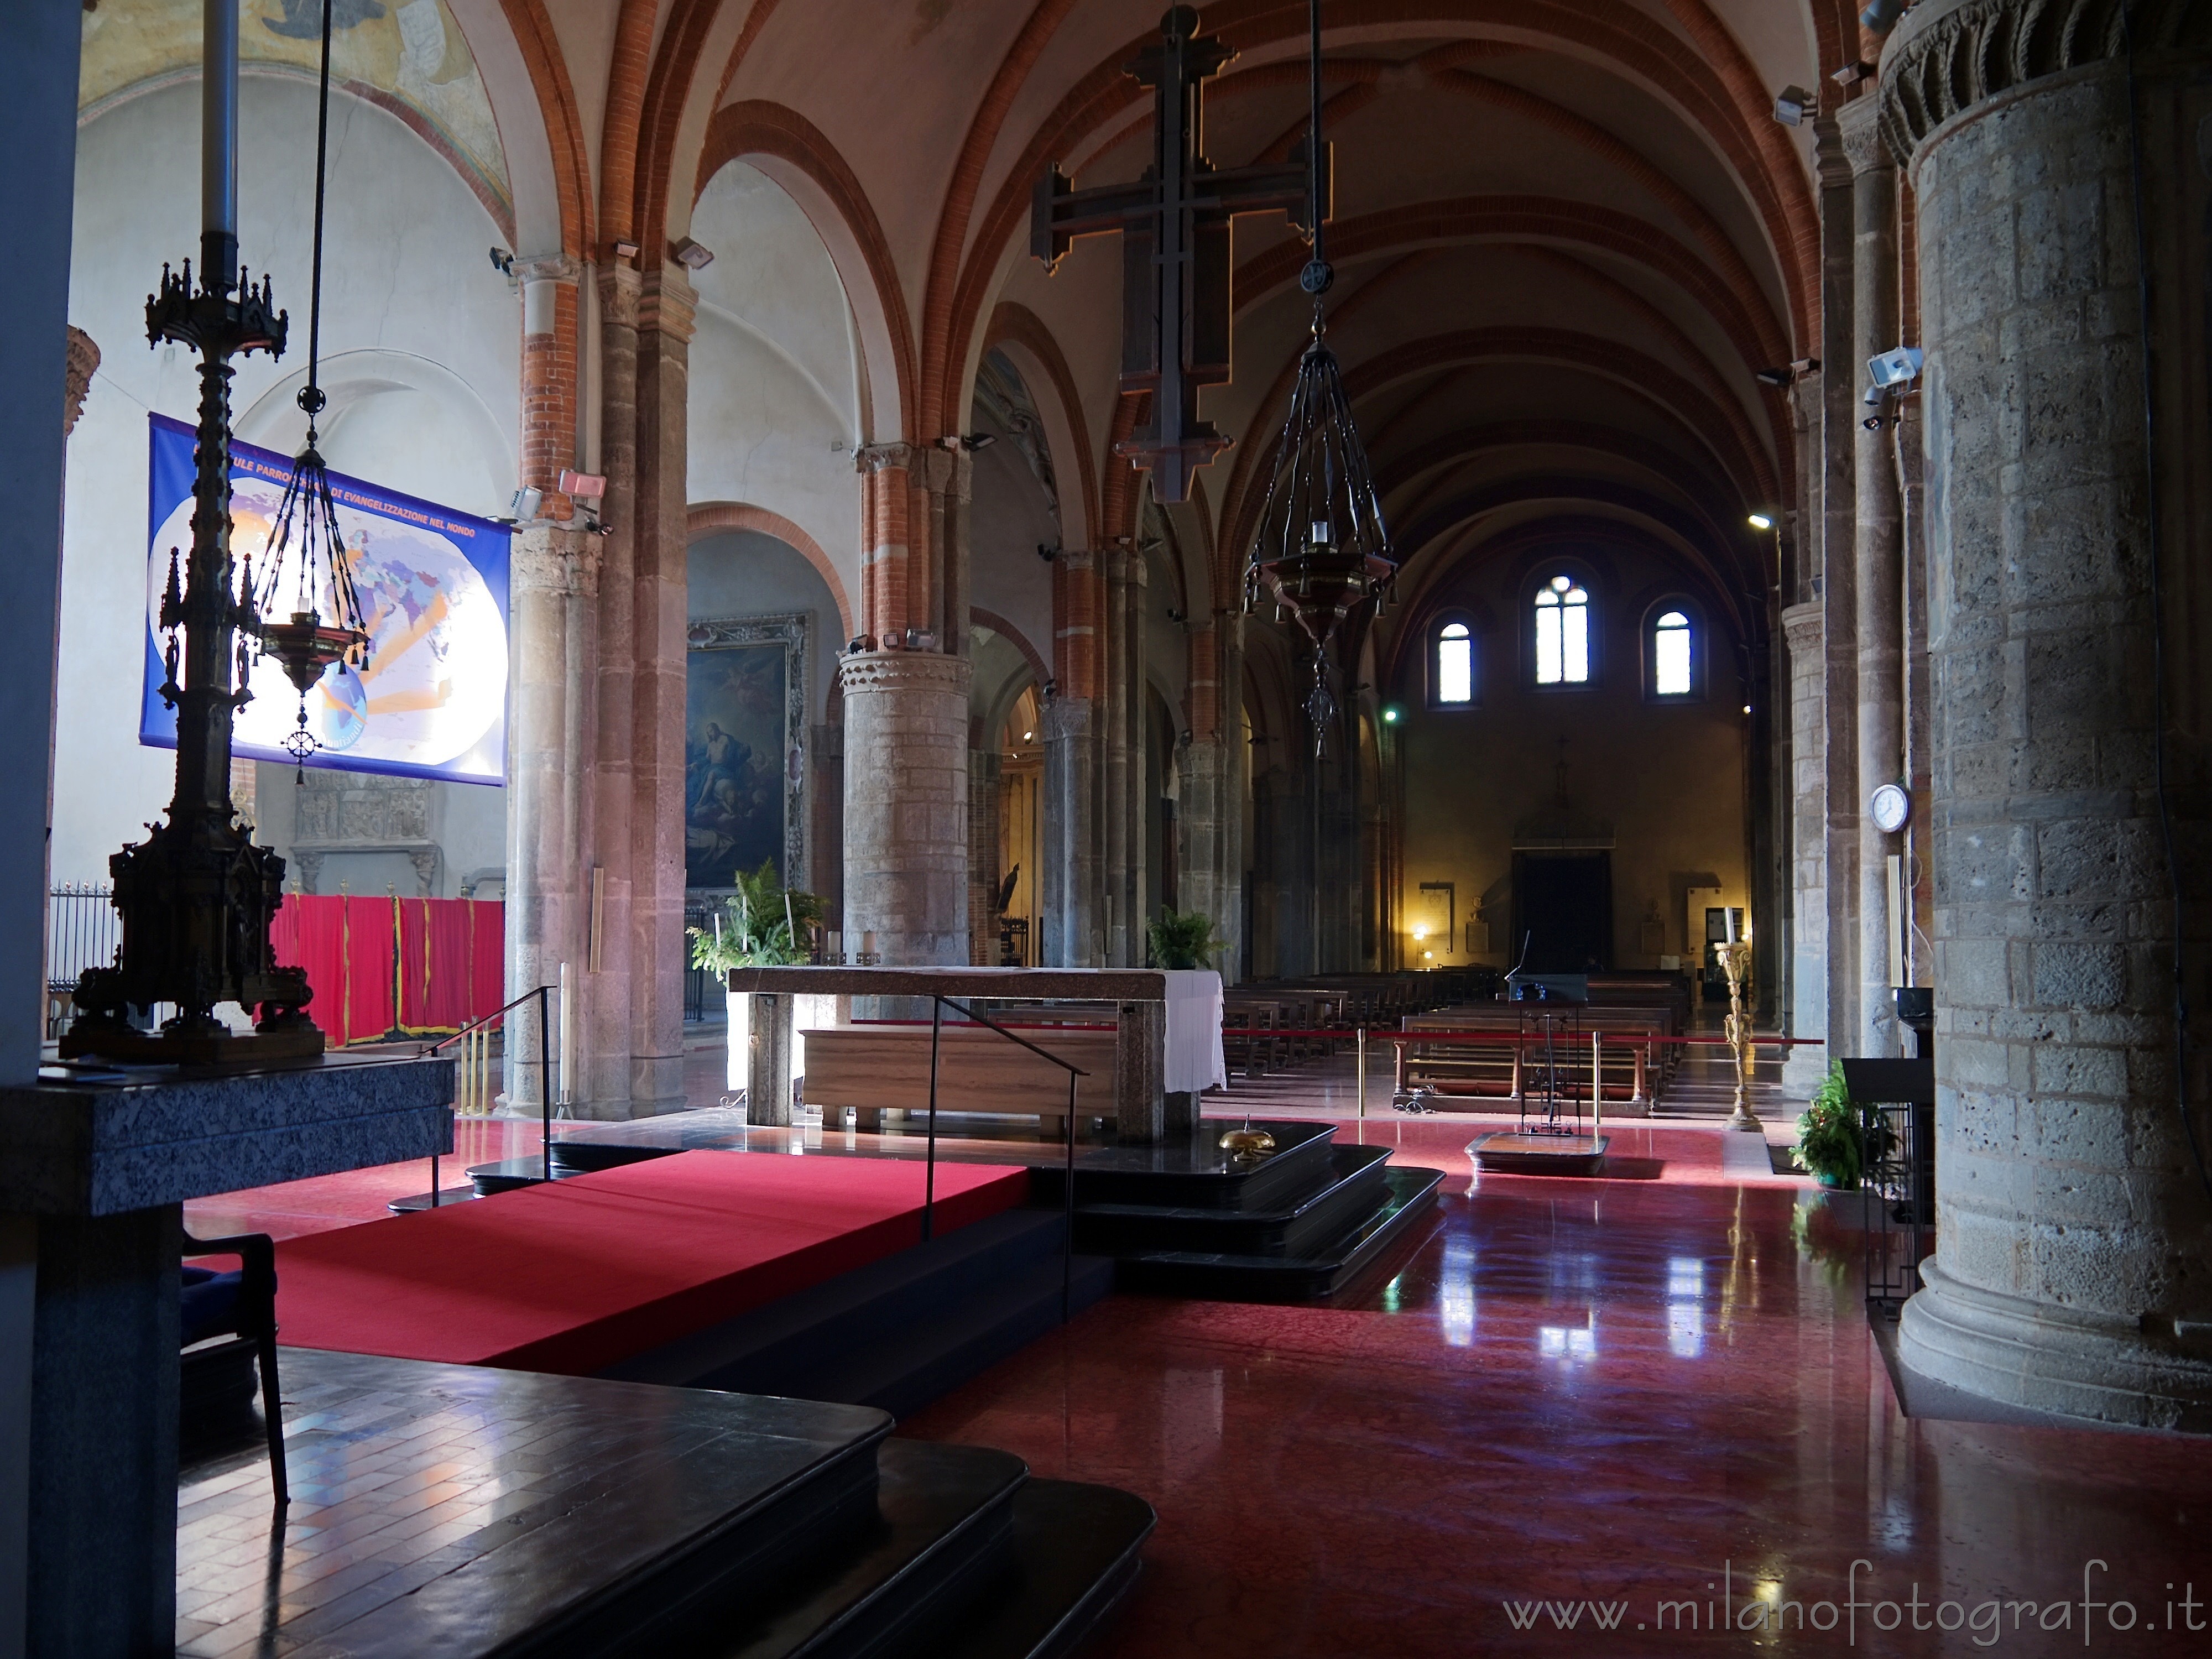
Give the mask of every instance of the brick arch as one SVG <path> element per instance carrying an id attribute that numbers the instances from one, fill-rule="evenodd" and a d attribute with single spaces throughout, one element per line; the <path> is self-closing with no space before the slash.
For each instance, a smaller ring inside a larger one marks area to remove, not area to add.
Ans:
<path id="1" fill-rule="evenodd" d="M 1032 672 L 1042 696 L 1043 685 L 1054 677 L 1043 659 L 1022 631 L 1000 614 L 983 607 L 970 605 L 970 616 L 973 622 L 991 629 L 1015 646 Z"/>
<path id="2" fill-rule="evenodd" d="M 544 131 L 560 220 L 560 252 L 570 258 L 586 258 L 594 237 L 590 156 L 582 116 L 556 29 L 542 0 L 497 0 L 500 15 L 504 18 L 535 95 Z M 480 15 L 480 7 L 463 5 L 453 8 L 466 38 Z M 485 43 L 472 39 L 470 48 L 482 69 L 486 58 Z M 502 143 L 513 143 L 520 136 L 502 125 Z M 488 93 L 497 76 L 495 70 L 485 73 Z M 520 250 L 534 254 L 542 248 Z"/>
<path id="3" fill-rule="evenodd" d="M 718 530 L 748 531 L 774 538 L 801 554 L 823 580 L 837 608 L 840 640 L 852 638 L 855 628 L 854 614 L 844 585 L 831 560 L 810 534 L 794 522 L 770 510 L 745 503 L 710 502 L 692 504 L 687 510 L 687 543 Z"/>
<path id="4" fill-rule="evenodd" d="M 1100 527 L 1098 480 L 1079 396 L 1073 376 L 1058 342 L 1049 327 L 1025 306 L 1003 301 L 996 307 L 984 337 L 983 352 L 1012 343 L 1036 362 L 1059 406 L 1058 412 L 1067 430 L 1066 454 L 1055 459 L 1055 471 L 1060 476 L 1073 476 L 1080 480 L 1083 532 L 1078 544 L 1088 549 Z"/>
<path id="5" fill-rule="evenodd" d="M 915 347 L 903 293 L 889 243 L 863 186 L 833 143 L 801 115 L 782 106 L 763 100 L 748 100 L 719 109 L 709 122 L 697 175 L 701 190 L 725 164 L 739 159 L 760 165 L 804 210 L 836 265 L 872 361 L 867 380 L 872 402 L 887 380 L 897 392 L 895 411 L 878 410 L 865 436 L 874 441 L 915 433 Z"/>

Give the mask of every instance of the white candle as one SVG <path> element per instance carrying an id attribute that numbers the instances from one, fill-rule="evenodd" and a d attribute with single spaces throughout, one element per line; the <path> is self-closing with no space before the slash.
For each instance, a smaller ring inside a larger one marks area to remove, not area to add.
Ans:
<path id="1" fill-rule="evenodd" d="M 1724 908 L 1727 942 L 1733 946 L 1736 942 L 1736 931 L 1733 907 Z"/>

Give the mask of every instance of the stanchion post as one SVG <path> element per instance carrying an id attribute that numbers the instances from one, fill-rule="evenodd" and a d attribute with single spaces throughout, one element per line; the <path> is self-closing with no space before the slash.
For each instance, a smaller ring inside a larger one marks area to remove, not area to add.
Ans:
<path id="1" fill-rule="evenodd" d="M 1367 1054 L 1366 1027 L 1361 1025 L 1357 1028 L 1356 1046 L 1356 1109 L 1358 1119 L 1364 1121 L 1365 1115 L 1366 1096 Z"/>
<path id="2" fill-rule="evenodd" d="M 542 1143 L 542 1179 L 549 1184 L 553 1179 L 551 1161 L 552 1079 L 548 1029 L 550 988 L 541 983 L 537 993 L 540 1006 L 538 1035 L 540 1064 Z"/>
<path id="3" fill-rule="evenodd" d="M 939 1068 L 944 1000 L 940 994 L 933 994 L 932 1042 L 929 1083 L 926 1160 L 926 1188 L 921 1232 L 922 1242 L 930 1242 L 933 1235 L 933 1198 L 934 1165 L 937 1145 Z"/>
<path id="4" fill-rule="evenodd" d="M 1072 1318 L 1072 1265 L 1075 1205 L 1074 1200 L 1075 1158 L 1079 1073 L 1071 1068 L 1068 1076 L 1069 1099 L 1066 1116 L 1064 1177 L 1063 1325 Z"/>

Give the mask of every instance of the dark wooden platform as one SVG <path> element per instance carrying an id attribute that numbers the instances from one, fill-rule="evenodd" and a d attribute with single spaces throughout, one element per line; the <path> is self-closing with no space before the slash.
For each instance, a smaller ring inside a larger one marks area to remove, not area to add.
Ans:
<path id="1" fill-rule="evenodd" d="M 324 1659 L 470 1656 L 744 1654 L 750 1659 L 866 1653 L 1027 1656 L 1062 1650 L 1126 1589 L 1153 1516 L 1141 1499 L 1108 1489 L 1030 1480 L 1021 1461 L 1000 1451 L 889 1439 L 890 1417 L 863 1407 L 288 1349 L 283 1358 L 294 1504 L 273 1525 L 264 1455 L 252 1440 L 201 1454 L 179 1477 L 178 1653 L 196 1659 L 270 1652 Z"/>
<path id="2" fill-rule="evenodd" d="M 1517 1174 L 1588 1176 L 1601 1173 L 1610 1138 L 1601 1135 L 1569 1135 L 1499 1132 L 1479 1137 L 1467 1148 L 1479 1170 Z"/>

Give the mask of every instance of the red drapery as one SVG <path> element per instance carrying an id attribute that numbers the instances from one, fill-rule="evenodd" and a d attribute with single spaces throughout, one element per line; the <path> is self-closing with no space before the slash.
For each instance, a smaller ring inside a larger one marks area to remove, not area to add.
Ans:
<path id="1" fill-rule="evenodd" d="M 376 1041 L 393 1035 L 446 1031 L 496 1011 L 504 1000 L 503 905 L 495 902 L 288 895 L 275 920 L 271 938 L 278 963 L 306 968 L 314 995 L 307 1011 L 333 1046 Z"/>

